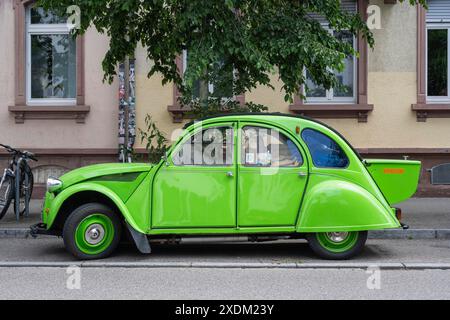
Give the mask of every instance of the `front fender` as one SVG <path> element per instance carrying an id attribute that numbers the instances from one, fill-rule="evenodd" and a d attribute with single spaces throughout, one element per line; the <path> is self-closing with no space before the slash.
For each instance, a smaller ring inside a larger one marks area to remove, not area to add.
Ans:
<path id="1" fill-rule="evenodd" d="M 90 182 L 86 182 L 82 183 L 76 184 L 65 189 L 54 198 L 51 202 L 46 219 L 47 230 L 51 228 L 58 214 L 61 207 L 66 200 L 73 195 L 80 192 L 87 191 L 94 191 L 100 193 L 105 196 L 109 198 L 117 207 L 125 219 L 127 223 L 137 231 L 142 233 L 146 233 L 136 223 L 126 206 L 120 197 L 115 193 L 106 187 L 102 185 L 96 183 Z"/>
<path id="2" fill-rule="evenodd" d="M 332 178 L 318 175 L 311 175 L 310 188 L 307 190 L 300 213 L 297 225 L 297 232 L 318 232 L 357 231 L 392 228 L 398 228 L 400 225 L 393 212 L 388 209 L 372 194 L 360 186 L 351 182 L 335 177 Z"/>

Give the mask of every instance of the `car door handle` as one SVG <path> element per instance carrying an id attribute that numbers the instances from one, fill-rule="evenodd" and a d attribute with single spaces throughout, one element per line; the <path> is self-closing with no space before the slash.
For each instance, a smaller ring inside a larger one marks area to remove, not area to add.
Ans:
<path id="1" fill-rule="evenodd" d="M 226 173 L 227 178 L 228 177 L 233 177 L 233 172 L 229 171 Z"/>
<path id="2" fill-rule="evenodd" d="M 307 173 L 305 172 L 300 172 L 298 173 L 299 177 L 306 177 L 307 175 Z"/>

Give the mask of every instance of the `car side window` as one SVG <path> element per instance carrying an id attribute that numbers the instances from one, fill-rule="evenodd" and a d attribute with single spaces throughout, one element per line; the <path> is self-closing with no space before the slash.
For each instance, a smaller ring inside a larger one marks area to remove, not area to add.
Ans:
<path id="1" fill-rule="evenodd" d="M 344 168 L 348 166 L 349 160 L 345 153 L 342 149 L 335 141 L 324 134 L 312 129 L 304 129 L 302 132 L 302 138 L 306 143 L 311 154 L 312 159 L 313 163 L 316 167 L 339 168 Z"/>
<path id="2" fill-rule="evenodd" d="M 303 165 L 303 159 L 299 150 L 293 141 L 277 130 L 269 128 L 251 126 L 247 126 L 242 129 L 241 163 L 245 166 L 276 167 L 297 167 Z"/>
<path id="3" fill-rule="evenodd" d="M 233 154 L 234 150 L 233 145 L 233 131 L 232 127 L 212 127 L 204 129 L 193 134 L 177 149 L 172 158 L 174 165 L 180 166 L 184 165 L 203 166 L 231 166 L 233 163 Z"/>

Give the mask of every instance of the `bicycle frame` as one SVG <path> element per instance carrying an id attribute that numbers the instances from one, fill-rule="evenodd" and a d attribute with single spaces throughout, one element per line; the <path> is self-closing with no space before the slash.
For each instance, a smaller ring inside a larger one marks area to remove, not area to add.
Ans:
<path id="1" fill-rule="evenodd" d="M 20 187 L 22 182 L 21 177 L 22 163 L 24 163 L 22 168 L 26 168 L 28 166 L 28 160 L 31 159 L 37 161 L 35 158 L 31 158 L 19 151 L 11 148 L 13 151 L 11 160 L 8 168 L 4 169 L 4 173 L 1 180 L 0 185 L 3 183 L 6 176 L 7 175 L 11 176 L 14 180 L 14 209 L 16 217 L 16 221 L 20 219 Z M 26 173 L 24 176 L 25 194 L 25 207 L 24 216 L 29 217 L 29 205 L 30 191 L 32 191 L 28 188 L 29 182 L 29 177 Z"/>
<path id="2" fill-rule="evenodd" d="M 14 178 L 14 173 L 12 169 L 10 168 L 5 168 L 3 172 L 2 179 L 1 177 L 0 183 L 0 187 L 2 186 L 4 182 L 6 177 L 9 176 L 13 178 Z"/>

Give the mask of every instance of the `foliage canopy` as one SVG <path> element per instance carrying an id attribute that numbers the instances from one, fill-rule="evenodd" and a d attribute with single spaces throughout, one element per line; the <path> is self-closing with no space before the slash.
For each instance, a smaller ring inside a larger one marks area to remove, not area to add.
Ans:
<path id="1" fill-rule="evenodd" d="M 317 14 L 327 19 L 329 27 L 337 31 L 347 30 L 355 36 L 361 35 L 372 48 L 375 39 L 360 15 L 342 11 L 339 0 L 133 0 L 40 0 L 38 4 L 63 14 L 68 6 L 77 5 L 81 10 L 81 28 L 75 31 L 80 35 L 93 25 L 100 32 L 110 36 L 110 46 L 102 63 L 105 79 L 111 82 L 115 74 L 117 64 L 128 55 L 132 55 L 140 43 L 146 50 L 148 59 L 153 62 L 149 66 L 148 77 L 160 72 L 164 83 L 173 82 L 179 86 L 185 99 L 190 99 L 195 81 L 200 78 L 204 82 L 213 81 L 221 87 L 221 81 L 230 81 L 228 76 L 232 71 L 236 74 L 232 90 L 236 95 L 262 85 L 270 86 L 270 74 L 277 74 L 282 82 L 286 100 L 291 100 L 301 86 L 305 85 L 305 75 L 303 70 L 307 69 L 313 81 L 329 89 L 339 84 L 332 70 L 343 71 L 345 57 L 358 54 L 351 44 L 333 36 L 311 14 Z M 184 50 L 189 51 L 189 64 L 183 76 L 179 74 L 175 60 Z M 425 0 L 402 0 L 414 5 L 418 3 L 425 4 Z"/>

